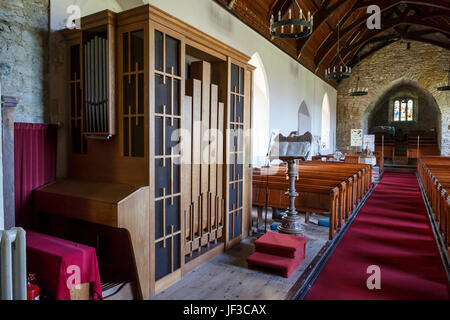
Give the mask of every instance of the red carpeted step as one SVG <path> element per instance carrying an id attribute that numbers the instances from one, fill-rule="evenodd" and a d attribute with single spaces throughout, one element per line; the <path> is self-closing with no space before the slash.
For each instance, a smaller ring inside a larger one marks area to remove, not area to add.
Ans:
<path id="1" fill-rule="evenodd" d="M 272 232 L 267 232 L 267 233 L 255 241 L 255 248 L 257 252 L 263 253 L 290 258 L 299 258 L 304 259 L 307 240 L 306 238 L 291 235 Z"/>
<path id="2" fill-rule="evenodd" d="M 294 271 L 300 264 L 303 260 L 303 258 L 296 258 L 296 259 L 278 256 L 266 254 L 260 252 L 256 252 L 247 258 L 248 268 L 253 269 L 260 267 L 266 268 L 272 270 L 279 271 L 284 277 L 289 278 Z"/>

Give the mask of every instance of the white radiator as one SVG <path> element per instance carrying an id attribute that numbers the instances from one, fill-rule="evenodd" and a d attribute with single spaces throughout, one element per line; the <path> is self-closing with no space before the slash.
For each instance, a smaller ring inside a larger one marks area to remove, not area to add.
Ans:
<path id="1" fill-rule="evenodd" d="M 0 300 L 27 300 L 26 268 L 26 239 L 24 229 L 20 228 L 14 228 L 7 231 L 0 231 Z"/>

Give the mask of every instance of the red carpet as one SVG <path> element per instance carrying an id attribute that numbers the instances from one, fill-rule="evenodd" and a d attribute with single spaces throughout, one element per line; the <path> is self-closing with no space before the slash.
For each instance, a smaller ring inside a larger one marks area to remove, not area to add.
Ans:
<path id="1" fill-rule="evenodd" d="M 450 299 L 450 287 L 432 230 L 416 176 L 411 173 L 386 173 L 335 250 L 305 298 L 309 300 L 318 300 L 339 299 L 346 300 L 369 299 Z M 380 266 L 381 273 L 381 289 L 368 290 L 366 283 L 371 274 L 367 273 L 367 268 L 372 265 Z"/>

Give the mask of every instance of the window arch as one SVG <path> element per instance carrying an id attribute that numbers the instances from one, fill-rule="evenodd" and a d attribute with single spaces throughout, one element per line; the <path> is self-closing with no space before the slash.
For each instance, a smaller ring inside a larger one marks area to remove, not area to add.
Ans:
<path id="1" fill-rule="evenodd" d="M 400 122 L 413 121 L 414 119 L 414 100 L 410 99 L 396 99 L 394 102 L 394 114 L 393 116 L 394 122 Z"/>
<path id="2" fill-rule="evenodd" d="M 249 63 L 256 68 L 253 73 L 253 108 L 255 108 L 254 112 L 252 112 L 252 133 L 253 137 L 252 142 L 252 162 L 255 167 L 259 167 L 265 165 L 267 152 L 269 145 L 270 124 L 269 126 L 270 106 L 269 91 L 267 78 L 264 66 L 261 58 L 259 54 L 255 53 L 252 57 Z"/>
<path id="3" fill-rule="evenodd" d="M 331 136 L 330 138 L 331 132 L 331 118 L 329 100 L 328 95 L 325 93 L 322 105 L 322 116 L 321 137 L 321 148 L 319 148 L 323 151 L 327 151 L 330 149 L 331 145 Z"/>
<path id="4" fill-rule="evenodd" d="M 305 101 L 303 101 L 300 106 L 298 113 L 298 132 L 301 136 L 302 135 L 307 132 L 311 132 L 312 122 L 311 116 L 308 108 Z"/>

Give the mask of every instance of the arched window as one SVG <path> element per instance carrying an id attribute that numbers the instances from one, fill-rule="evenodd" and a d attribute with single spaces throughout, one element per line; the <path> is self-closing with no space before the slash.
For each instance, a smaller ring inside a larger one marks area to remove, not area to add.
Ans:
<path id="1" fill-rule="evenodd" d="M 310 114 L 310 113 L 306 104 L 304 100 L 300 106 L 298 113 L 298 132 L 301 136 L 302 135 L 307 132 L 311 132 L 311 126 L 312 120 Z"/>
<path id="2" fill-rule="evenodd" d="M 321 138 L 321 150 L 323 151 L 327 151 L 329 150 L 331 146 L 330 141 L 331 143 L 331 139 L 330 135 L 331 131 L 330 125 L 331 127 L 331 118 L 329 101 L 328 96 L 329 95 L 325 94 L 322 105 L 322 117 Z"/>
<path id="3" fill-rule="evenodd" d="M 252 142 L 252 162 L 253 166 L 258 167 L 265 165 L 267 152 L 269 147 L 270 133 L 269 118 L 270 114 L 269 93 L 267 78 L 264 66 L 258 53 L 255 53 L 249 63 L 257 68 L 253 71 L 253 107 L 254 109 L 252 113 L 252 133 L 253 137 Z"/>
<path id="4" fill-rule="evenodd" d="M 414 101 L 411 99 L 403 99 L 401 100 L 395 100 L 394 103 L 394 121 L 396 122 L 413 121 L 414 119 Z"/>

